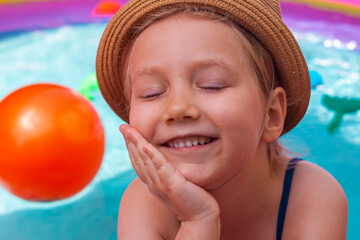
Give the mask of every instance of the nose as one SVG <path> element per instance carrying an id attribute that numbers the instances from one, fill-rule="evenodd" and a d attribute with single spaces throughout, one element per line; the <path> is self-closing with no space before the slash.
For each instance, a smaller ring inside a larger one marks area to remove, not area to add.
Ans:
<path id="1" fill-rule="evenodd" d="M 187 120 L 195 120 L 199 118 L 200 116 L 200 111 L 196 103 L 191 97 L 192 96 L 187 95 L 180 91 L 175 92 L 177 93 L 170 94 L 168 101 L 168 102 L 164 116 L 164 121 L 169 122 L 175 122 Z"/>

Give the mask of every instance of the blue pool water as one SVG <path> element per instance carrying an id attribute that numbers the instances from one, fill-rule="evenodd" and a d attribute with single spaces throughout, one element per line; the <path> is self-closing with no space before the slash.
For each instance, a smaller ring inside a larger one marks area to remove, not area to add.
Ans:
<path id="1" fill-rule="evenodd" d="M 359 216 L 360 214 L 360 111 L 344 116 L 340 129 L 331 135 L 325 130 L 334 113 L 321 105 L 321 99 L 324 94 L 347 98 L 354 97 L 360 99 L 360 55 L 355 42 L 344 43 L 335 39 L 326 39 L 313 33 L 305 33 L 295 32 L 296 36 L 300 43 L 310 68 L 321 74 L 324 83 L 313 90 L 308 112 L 300 125 L 282 139 L 283 144 L 294 152 L 301 153 L 302 157 L 321 166 L 327 170 L 340 182 L 348 197 L 349 207 L 348 239 L 360 239 L 360 235 L 355 231 L 360 224 Z M 118 207 L 123 191 L 135 176 L 130 164 L 122 137 L 117 128 L 122 122 L 108 107 L 98 91 L 95 91 L 93 103 L 103 122 L 106 135 L 106 150 L 102 166 L 92 183 L 76 196 L 62 201 L 51 203 L 35 203 L 24 201 L 13 196 L 0 187 L 0 239 L 9 240 L 44 240 L 54 239 L 89 240 L 116 239 L 116 221 Z M 105 25 L 101 24 L 89 24 L 60 27 L 56 29 L 29 32 L 0 38 L 0 99 L 19 87 L 36 82 L 51 82 L 60 84 L 79 90 L 80 83 L 86 75 L 95 71 L 94 65 L 97 46 Z"/>

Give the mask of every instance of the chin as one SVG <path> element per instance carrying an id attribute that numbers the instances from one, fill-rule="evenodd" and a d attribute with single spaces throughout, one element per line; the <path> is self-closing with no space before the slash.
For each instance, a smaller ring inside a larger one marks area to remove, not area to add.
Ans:
<path id="1" fill-rule="evenodd" d="M 219 179 L 218 173 L 207 171 L 205 169 L 197 168 L 193 166 L 185 168 L 178 168 L 178 169 L 186 179 L 187 180 L 202 188 L 206 190 L 210 190 L 216 188 L 221 185 L 223 184 Z"/>

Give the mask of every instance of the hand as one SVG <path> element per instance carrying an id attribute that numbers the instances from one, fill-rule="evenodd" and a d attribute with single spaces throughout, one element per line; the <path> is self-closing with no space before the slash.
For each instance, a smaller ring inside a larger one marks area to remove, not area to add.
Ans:
<path id="1" fill-rule="evenodd" d="M 120 131 L 124 136 L 129 153 L 131 162 L 140 179 L 148 186 L 153 195 L 168 207 L 177 217 L 183 223 L 187 222 L 206 223 L 206 225 L 211 222 L 215 222 L 219 225 L 219 207 L 216 201 L 208 192 L 191 182 L 187 181 L 181 173 L 173 167 L 157 149 L 152 145 L 135 129 L 127 125 L 120 125 Z"/>

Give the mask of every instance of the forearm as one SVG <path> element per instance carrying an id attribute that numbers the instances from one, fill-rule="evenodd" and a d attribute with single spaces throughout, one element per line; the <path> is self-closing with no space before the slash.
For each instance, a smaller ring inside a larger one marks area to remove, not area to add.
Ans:
<path id="1" fill-rule="evenodd" d="M 176 240 L 191 240 L 195 239 L 200 240 L 218 240 L 220 239 L 220 235 L 221 227 L 220 220 L 218 217 L 217 219 L 210 221 L 200 221 L 182 222 L 179 230 L 176 237 Z"/>

